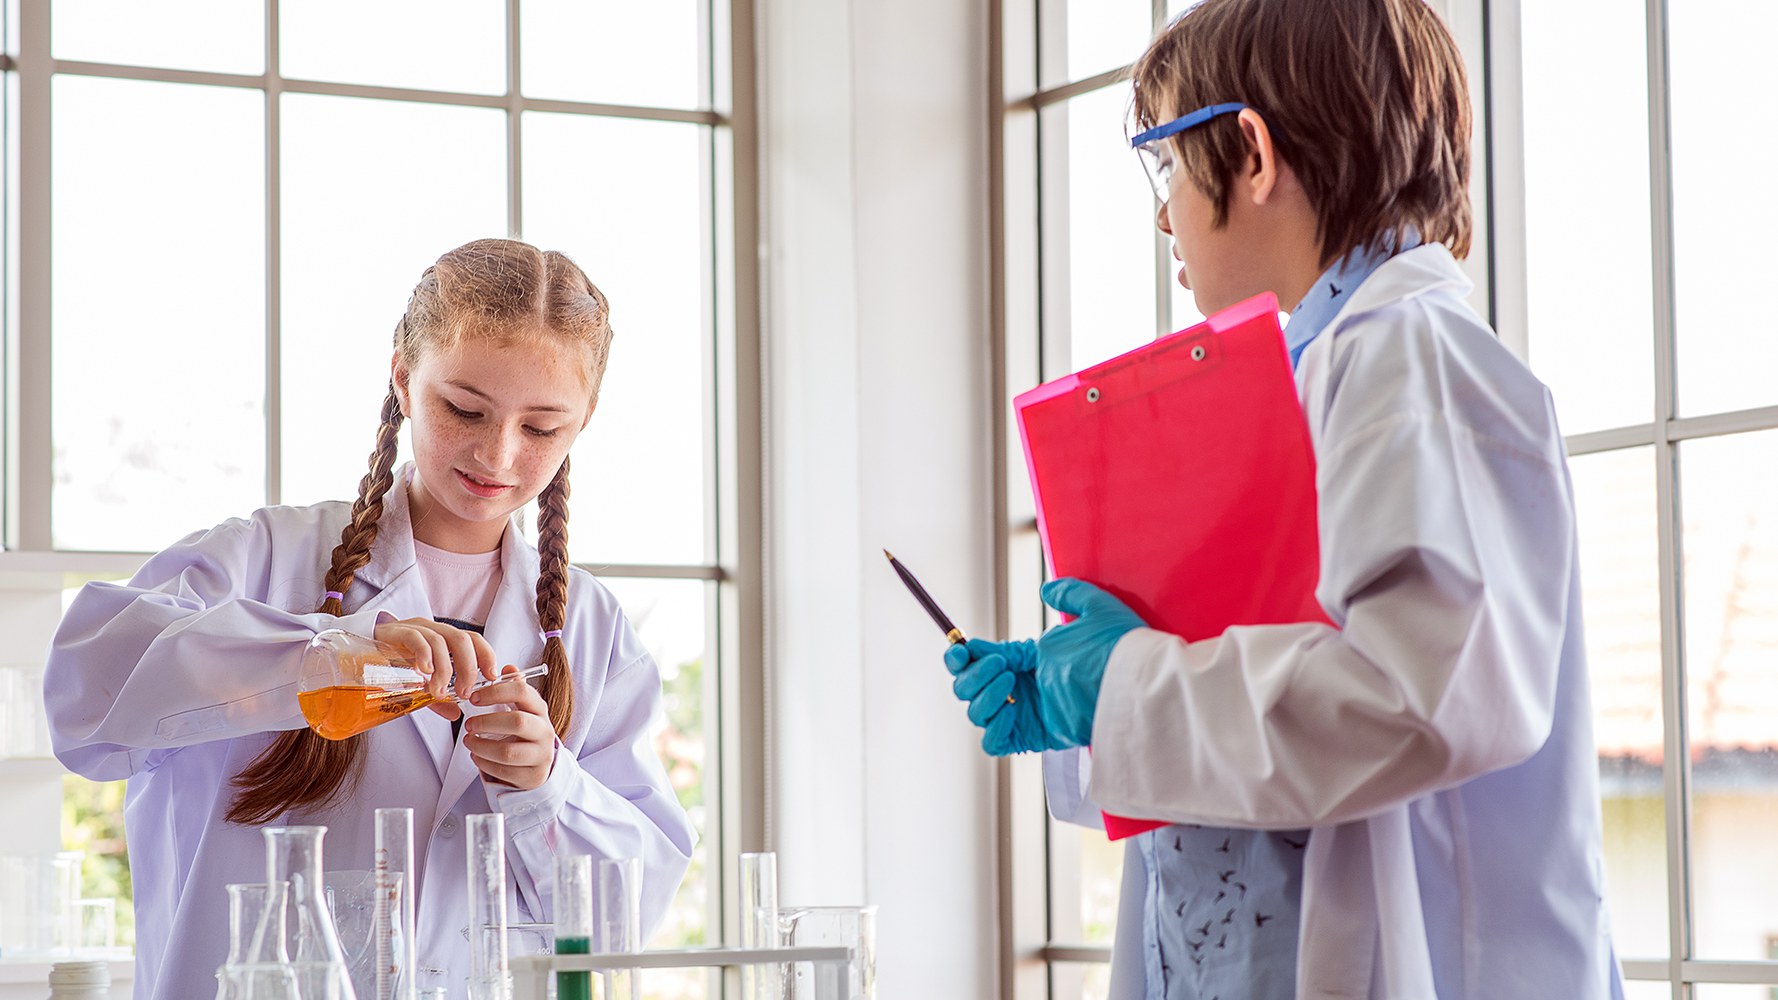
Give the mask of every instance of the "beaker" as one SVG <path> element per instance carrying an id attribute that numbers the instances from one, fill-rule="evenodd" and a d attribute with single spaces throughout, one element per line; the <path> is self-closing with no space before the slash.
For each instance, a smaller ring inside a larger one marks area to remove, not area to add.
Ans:
<path id="1" fill-rule="evenodd" d="M 375 865 L 377 893 L 375 915 L 376 965 L 375 1000 L 415 1000 L 417 945 L 415 934 L 413 866 L 413 809 L 404 807 L 375 809 Z"/>
<path id="2" fill-rule="evenodd" d="M 453 690 L 441 697 L 429 690 L 427 677 L 415 668 L 405 649 L 339 629 L 328 629 L 317 634 L 305 648 L 298 696 L 299 706 L 311 729 L 328 740 L 342 740 L 436 702 L 459 701 Z M 520 678 L 535 678 L 548 672 L 544 663 L 516 672 Z M 471 687 L 471 691 L 497 682 L 484 679 Z M 513 679 L 510 673 L 499 680 Z"/>
<path id="3" fill-rule="evenodd" d="M 358 997 L 368 1000 L 378 997 L 378 952 L 386 942 L 377 934 L 377 912 L 380 890 L 378 872 L 362 870 L 331 870 L 323 873 L 322 884 L 328 911 L 333 920 L 336 937 L 339 941 L 348 976 Z M 398 894 L 399 887 L 388 890 Z M 392 905 L 400 906 L 397 898 Z"/>
<path id="4" fill-rule="evenodd" d="M 468 881 L 470 964 L 468 1000 L 511 1000 L 511 982 L 508 964 L 506 894 L 504 814 L 474 814 L 468 817 Z"/>
<path id="5" fill-rule="evenodd" d="M 301 1000 L 357 1000 L 348 975 L 343 951 L 323 892 L 322 844 L 327 828 L 321 825 L 265 828 L 268 883 L 288 882 L 288 910 L 293 916 L 286 923 L 288 954 Z"/>
<path id="6" fill-rule="evenodd" d="M 743 949 L 777 948 L 779 941 L 776 862 L 773 852 L 741 853 L 739 860 L 741 945 Z M 782 967 L 775 963 L 752 962 L 741 965 L 742 1000 L 781 1000 Z"/>
<path id="7" fill-rule="evenodd" d="M 224 886 L 229 898 L 229 949 L 224 964 L 217 970 L 218 988 L 215 1000 L 299 1000 L 294 974 L 285 951 L 285 915 L 287 884 L 281 882 L 271 885 L 260 883 L 235 883 Z"/>
<path id="8" fill-rule="evenodd" d="M 875 1000 L 875 906 L 817 906 L 813 907 L 787 907 L 780 911 L 779 924 L 782 943 L 790 947 L 846 946 L 854 951 L 850 963 L 825 963 L 799 962 L 790 964 L 785 997 L 789 1000 Z"/>
<path id="9" fill-rule="evenodd" d="M 554 954 L 590 954 L 594 927 L 591 855 L 559 855 L 556 859 L 554 898 Z M 556 973 L 556 1000 L 592 1000 L 591 972 L 586 971 L 562 971 Z"/>
<path id="10" fill-rule="evenodd" d="M 640 905 L 641 895 L 642 867 L 640 858 L 600 859 L 598 918 L 600 950 L 608 954 L 636 953 L 642 951 Z M 641 996 L 638 969 L 630 967 L 608 970 L 604 975 L 607 1000 L 636 1000 Z"/>

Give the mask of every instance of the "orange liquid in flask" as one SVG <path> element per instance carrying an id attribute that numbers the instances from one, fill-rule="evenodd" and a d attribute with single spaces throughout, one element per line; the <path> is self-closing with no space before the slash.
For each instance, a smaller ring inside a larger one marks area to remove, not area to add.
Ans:
<path id="1" fill-rule="evenodd" d="M 398 689 L 369 685 L 336 685 L 303 692 L 298 695 L 300 708 L 311 729 L 326 739 L 342 740 L 441 700 L 424 688 Z"/>

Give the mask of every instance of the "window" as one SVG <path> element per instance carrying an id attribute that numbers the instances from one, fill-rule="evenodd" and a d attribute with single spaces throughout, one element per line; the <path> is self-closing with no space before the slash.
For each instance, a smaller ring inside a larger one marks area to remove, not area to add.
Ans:
<path id="1" fill-rule="evenodd" d="M 8 0 L 3 64 L 6 105 L 5 488 L 0 494 L 0 570 L 59 596 L 67 574 L 127 577 L 144 557 L 188 533 L 267 504 L 301 504 L 353 494 L 372 443 L 394 325 L 420 272 L 443 251 L 476 237 L 511 234 L 572 256 L 611 300 L 616 339 L 597 417 L 577 444 L 570 555 L 613 589 L 664 672 L 666 713 L 655 743 L 700 834 L 699 852 L 656 947 L 719 943 L 725 831 L 720 732 L 738 673 L 759 657 L 739 648 L 736 593 L 759 539 L 742 536 L 737 470 L 758 406 L 737 392 L 736 366 L 756 349 L 750 266 L 733 248 L 753 245 L 750 183 L 751 107 L 736 105 L 733 65 L 750 73 L 751 8 L 712 0 L 679 0 L 641 5 L 557 0 L 267 4 L 180 0 L 148 6 L 115 0 Z M 650 993 L 676 997 L 715 995 L 716 975 L 651 976 Z"/>
<path id="2" fill-rule="evenodd" d="M 1778 203 L 1761 186 L 1724 182 L 1723 137 L 1732 135 L 1735 162 L 1766 163 L 1778 150 L 1772 135 L 1737 127 L 1745 113 L 1722 95 L 1778 90 L 1778 70 L 1757 48 L 1778 26 L 1778 13 L 1732 2 L 1531 4 L 1512 0 L 1438 1 L 1468 61 L 1479 131 L 1475 167 L 1477 304 L 1555 393 L 1575 486 L 1601 785 L 1610 917 L 1632 997 L 1755 998 L 1778 984 L 1770 943 L 1778 928 L 1758 902 L 1778 892 L 1778 869 L 1758 846 L 1778 815 L 1778 513 L 1771 500 L 1778 461 L 1778 384 L 1766 376 L 1778 356 L 1762 294 L 1769 285 L 1745 236 L 1778 227 Z M 1117 71 L 1184 2 L 1029 0 L 999 3 L 994 38 L 1004 110 L 995 140 L 1001 376 L 1005 397 L 1191 321 L 1190 301 L 1172 283 L 1163 243 L 1145 260 L 1154 209 L 1120 138 L 1128 86 Z M 1001 814 L 1012 856 L 1003 893 L 1015 996 L 1103 997 L 1121 850 L 1041 815 L 1036 769 L 1007 767 L 1014 788 Z M 1042 573 L 1019 449 L 1004 427 L 1005 616 L 1008 634 L 1031 634 L 1044 624 L 1031 596 Z"/>

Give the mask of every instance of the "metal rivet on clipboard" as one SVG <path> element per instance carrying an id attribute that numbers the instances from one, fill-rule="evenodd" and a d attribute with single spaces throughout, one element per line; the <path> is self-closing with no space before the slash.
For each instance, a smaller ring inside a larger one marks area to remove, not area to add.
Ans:
<path id="1" fill-rule="evenodd" d="M 1193 346 L 1190 352 L 1190 357 L 1195 361 L 1201 361 L 1205 360 L 1207 353 L 1206 349 L 1202 344 Z"/>
<path id="2" fill-rule="evenodd" d="M 1100 390 L 1096 387 L 1089 387 L 1086 393 L 1086 398 L 1088 402 L 1097 402 L 1100 397 Z"/>

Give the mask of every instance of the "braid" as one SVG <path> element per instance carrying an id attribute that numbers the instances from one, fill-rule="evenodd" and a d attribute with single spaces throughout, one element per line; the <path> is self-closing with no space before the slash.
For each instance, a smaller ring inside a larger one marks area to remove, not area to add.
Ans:
<path id="1" fill-rule="evenodd" d="M 296 807 L 329 805 L 350 792 L 360 774 L 359 764 L 366 748 L 361 734 L 340 742 L 326 740 L 308 728 L 282 732 L 231 781 L 240 790 L 226 815 L 228 821 L 249 825 L 264 823 Z M 368 562 L 387 494 L 393 484 L 392 473 L 398 432 L 403 419 L 393 385 L 383 404 L 376 446 L 370 457 L 370 471 L 364 476 L 348 522 L 334 550 L 324 589 L 343 594 L 350 588 L 356 573 Z M 341 598 L 328 596 L 317 612 L 337 617 L 345 615 Z"/>
<path id="2" fill-rule="evenodd" d="M 353 505 L 350 519 L 333 554 L 324 589 L 329 592 L 346 593 L 356 574 L 369 560 L 386 494 L 393 484 L 392 474 L 398 433 L 403 418 L 396 393 L 392 384 L 383 404 L 376 446 L 370 457 L 370 469 L 361 480 L 358 497 Z M 345 613 L 340 599 L 328 597 L 318 611 L 341 617 Z"/>
<path id="3" fill-rule="evenodd" d="M 569 494 L 569 461 L 565 456 L 560 469 L 539 497 L 539 546 L 541 565 L 536 594 L 536 606 L 541 629 L 546 632 L 557 631 L 563 628 L 568 588 L 567 571 L 567 501 Z M 550 720 L 559 737 L 567 735 L 573 711 L 574 687 L 563 641 L 559 635 L 545 639 L 544 659 L 549 668 L 541 685 L 541 691 L 549 707 Z"/>

